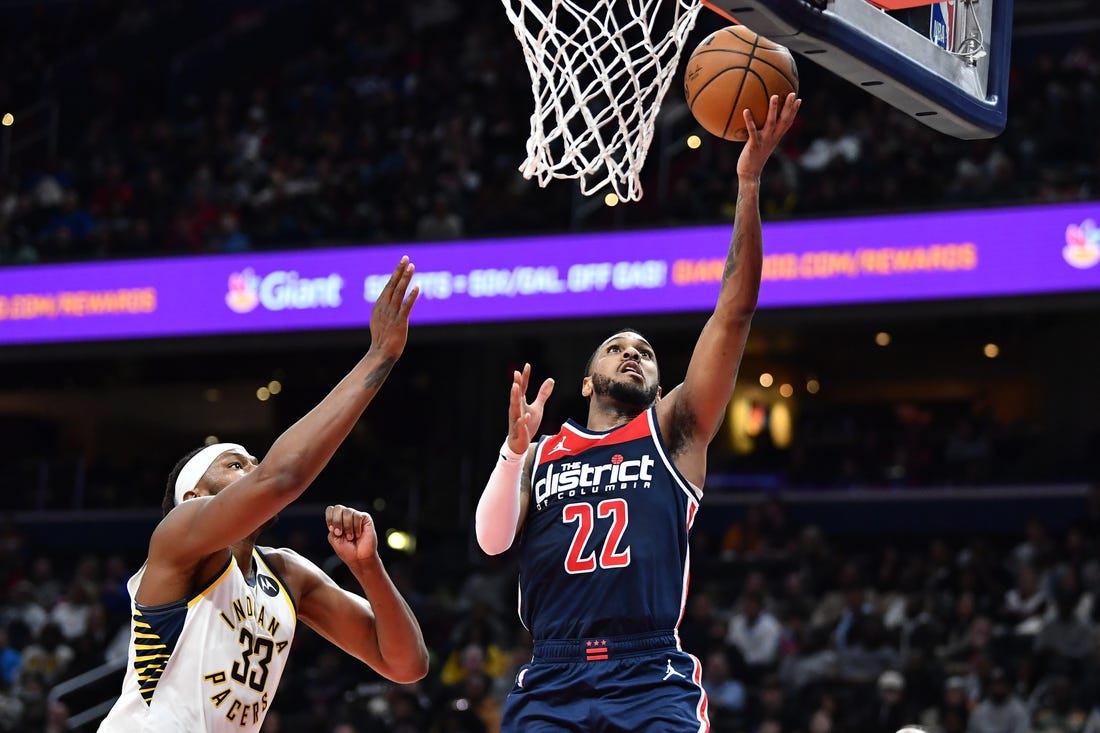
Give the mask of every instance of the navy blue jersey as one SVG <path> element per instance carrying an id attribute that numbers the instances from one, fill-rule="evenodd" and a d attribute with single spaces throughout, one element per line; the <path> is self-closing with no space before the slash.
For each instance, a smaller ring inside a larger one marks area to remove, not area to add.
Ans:
<path id="1" fill-rule="evenodd" d="M 592 432 L 569 420 L 556 435 L 539 439 L 532 469 L 530 503 L 519 543 L 520 617 L 535 640 L 630 635 L 677 629 L 682 616 L 689 578 L 689 531 L 699 504 L 699 492 L 675 469 L 660 437 L 654 406 L 625 425 L 606 432 Z"/>

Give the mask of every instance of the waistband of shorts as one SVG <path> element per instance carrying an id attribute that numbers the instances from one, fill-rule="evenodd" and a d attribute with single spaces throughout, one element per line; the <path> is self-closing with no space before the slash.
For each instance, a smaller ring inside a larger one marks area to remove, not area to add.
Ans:
<path id="1" fill-rule="evenodd" d="M 657 651 L 678 650 L 678 641 L 674 631 L 657 631 L 643 634 L 620 636 L 590 637 L 575 639 L 554 639 L 536 640 L 533 645 L 533 661 L 605 661 L 611 659 L 642 655 Z"/>

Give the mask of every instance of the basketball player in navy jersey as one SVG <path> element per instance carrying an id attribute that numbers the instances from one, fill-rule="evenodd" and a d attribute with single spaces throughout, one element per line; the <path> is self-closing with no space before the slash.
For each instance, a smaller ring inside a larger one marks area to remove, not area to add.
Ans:
<path id="1" fill-rule="evenodd" d="M 330 506 L 325 513 L 329 542 L 359 582 L 367 599 L 342 589 L 313 563 L 288 549 L 257 548 L 258 533 L 284 508 L 301 495 L 325 466 L 377 392 L 406 345 L 409 314 L 419 290 L 407 293 L 414 267 L 403 257 L 373 308 L 370 325 L 371 345 L 366 355 L 324 399 L 277 440 L 261 462 L 238 444 L 219 444 L 205 447 L 182 459 L 170 476 L 164 517 L 151 536 L 146 563 L 129 582 L 133 617 L 128 661 L 121 696 L 99 729 L 103 733 L 205 733 L 259 730 L 280 682 L 298 619 L 390 680 L 405 683 L 423 678 L 428 668 L 427 652 L 418 623 L 386 573 L 377 553 L 377 536 L 369 515 L 343 506 Z"/>
<path id="2" fill-rule="evenodd" d="M 532 442 L 554 383 L 546 379 L 532 402 L 527 402 L 530 365 L 515 374 L 511 389 L 508 437 L 477 507 L 476 531 L 480 547 L 489 554 L 502 553 L 518 539 L 521 619 L 535 641 L 532 661 L 520 669 L 503 711 L 505 733 L 545 733 L 556 731 L 669 733 L 710 730 L 698 659 L 681 650 L 677 630 L 683 612 L 689 577 L 688 534 L 700 502 L 706 471 L 706 449 L 718 430 L 732 392 L 758 297 L 763 256 L 759 203 L 760 174 L 768 158 L 797 115 L 800 102 L 792 93 L 782 102 L 773 95 L 765 124 L 758 130 L 749 112 L 745 114 L 749 137 L 737 163 L 738 191 L 734 228 L 715 310 L 699 336 L 683 383 L 663 395 L 653 346 L 636 330 L 621 330 L 600 344 L 589 360 L 580 390 L 590 402 L 586 426 L 569 421 L 556 433 Z"/>

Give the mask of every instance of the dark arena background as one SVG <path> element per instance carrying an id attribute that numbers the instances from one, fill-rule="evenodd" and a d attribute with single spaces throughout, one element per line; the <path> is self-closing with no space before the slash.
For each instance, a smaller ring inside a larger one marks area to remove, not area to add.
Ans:
<path id="1" fill-rule="evenodd" d="M 1097 733 L 1100 729 L 1100 11 L 1096 0 L 1015 0 L 1007 129 L 989 140 L 959 140 L 934 132 L 800 56 L 802 112 L 763 173 L 765 281 L 728 419 L 709 450 L 707 491 L 693 533 L 691 587 L 680 632 L 684 648 L 701 659 L 715 733 L 892 733 L 909 722 L 943 733 Z M 672 263 L 657 279 L 705 285 L 728 246 L 740 145 L 708 136 L 684 114 L 676 77 L 643 173 L 643 200 L 611 206 L 562 180 L 542 188 L 520 176 L 532 96 L 523 56 L 499 3 L 254 0 L 0 0 L 0 279 L 50 266 L 165 267 L 190 283 L 186 261 L 290 271 L 313 256 L 366 258 L 374 248 L 416 254 L 429 242 L 459 263 L 477 246 L 544 247 L 566 268 L 600 260 L 603 243 L 615 241 L 613 260 Z M 131 613 L 124 581 L 141 566 L 172 465 L 204 440 L 241 442 L 261 457 L 278 435 L 326 394 L 369 347 L 369 305 L 350 281 L 341 308 L 360 309 L 359 327 L 222 328 L 235 315 L 200 316 L 192 333 L 43 337 L 54 318 L 6 304 L 0 333 L 0 731 L 93 731 L 121 686 Z M 393 685 L 301 626 L 265 733 L 499 732 L 502 703 L 531 645 L 516 615 L 516 558 L 484 556 L 473 537 L 473 511 L 505 433 L 511 371 L 530 361 L 536 379 L 557 379 L 543 429 L 586 415 L 579 384 L 588 353 L 619 326 L 635 326 L 653 342 L 667 387 L 679 382 L 716 292 L 680 307 L 645 268 L 623 274 L 632 284 L 623 308 L 525 316 L 513 283 L 482 284 L 498 312 L 417 323 L 391 377 L 323 474 L 260 541 L 297 549 L 350 588 L 356 587 L 325 541 L 324 505 L 341 502 L 373 513 L 386 566 L 420 620 L 432 656 L 429 676 L 414 685 Z M 416 306 L 427 314 L 454 310 L 437 291 Z M 704 12 L 688 46 L 724 22 Z M 680 231 L 702 237 L 704 256 L 689 253 Z"/>

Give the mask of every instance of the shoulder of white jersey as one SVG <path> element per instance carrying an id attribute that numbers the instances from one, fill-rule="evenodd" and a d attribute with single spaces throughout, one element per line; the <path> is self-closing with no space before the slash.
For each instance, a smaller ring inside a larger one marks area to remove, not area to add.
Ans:
<path id="1" fill-rule="evenodd" d="M 304 560 L 300 554 L 288 548 L 276 548 L 255 546 L 253 552 L 256 563 L 256 584 L 265 595 L 272 597 L 278 597 L 281 593 L 285 597 L 296 617 L 297 615 L 297 605 L 290 588 L 274 565 L 268 556 L 278 554 L 291 554 Z"/>

